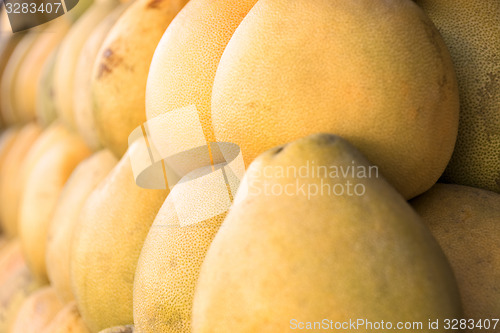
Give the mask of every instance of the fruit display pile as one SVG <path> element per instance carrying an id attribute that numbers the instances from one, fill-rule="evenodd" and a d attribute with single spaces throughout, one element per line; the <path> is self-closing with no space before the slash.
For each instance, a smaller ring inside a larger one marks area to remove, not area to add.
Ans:
<path id="1" fill-rule="evenodd" d="M 80 0 L 74 9 L 48 22 L 13 34 L 8 3 L 0 10 L 0 333 L 185 333 L 378 332 L 500 332 L 500 0 Z"/>

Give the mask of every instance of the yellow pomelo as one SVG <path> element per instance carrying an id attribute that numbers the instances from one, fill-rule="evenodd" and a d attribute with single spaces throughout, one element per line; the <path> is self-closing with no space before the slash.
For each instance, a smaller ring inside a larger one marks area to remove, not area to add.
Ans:
<path id="1" fill-rule="evenodd" d="M 500 6 L 498 0 L 469 1 L 465 0 L 452 1 L 448 0 L 416 0 L 433 21 L 442 35 L 450 51 L 457 74 L 460 97 L 460 116 L 458 136 L 454 153 L 442 179 L 448 182 L 482 188 L 500 193 L 500 36 Z"/>
<path id="2" fill-rule="evenodd" d="M 43 28 L 28 31 L 15 47 L 8 61 L 2 74 L 0 85 L 0 109 L 2 113 L 2 117 L 6 124 L 11 125 L 21 122 L 21 118 L 18 112 L 19 108 L 15 103 L 16 103 L 14 92 L 15 92 L 16 82 L 18 74 L 25 60 L 36 41 L 39 34 Z"/>
<path id="3" fill-rule="evenodd" d="M 427 192 L 410 202 L 422 217 L 443 249 L 449 260 L 457 278 L 464 310 L 464 318 L 481 320 L 496 318 L 500 312 L 500 291 L 497 286 L 500 279 L 500 251 L 498 245 L 500 241 L 500 194 L 488 191 L 465 186 L 448 184 L 437 184 Z M 469 331 L 476 332 L 483 332 L 479 327 Z"/>
<path id="4" fill-rule="evenodd" d="M 22 122 L 33 121 L 36 116 L 36 97 L 38 92 L 43 66 L 52 52 L 59 44 L 71 27 L 71 23 L 64 15 L 52 21 L 50 21 L 45 29 L 39 35 L 27 54 L 18 72 L 13 88 L 14 104 L 18 109 L 18 116 Z"/>
<path id="5" fill-rule="evenodd" d="M 75 302 L 70 302 L 65 305 L 57 314 L 46 328 L 41 333 L 89 333 L 89 331 L 82 319 L 79 313 Z"/>
<path id="6" fill-rule="evenodd" d="M 22 192 L 23 176 L 21 172 L 21 167 L 30 149 L 41 133 L 41 128 L 33 122 L 26 125 L 21 129 L 11 147 L 5 157 L 1 171 L 0 178 L 0 212 L 2 227 L 6 235 L 10 237 L 17 235 L 18 231 L 18 219 L 20 197 Z"/>
<path id="7" fill-rule="evenodd" d="M 55 122 L 50 126 L 42 131 L 33 143 L 27 153 L 22 163 L 19 168 L 21 181 L 20 185 L 22 192 L 26 184 L 27 178 L 38 161 L 45 153 L 47 151 L 60 142 L 74 135 L 67 130 L 67 128 L 59 122 Z"/>
<path id="8" fill-rule="evenodd" d="M 55 121 L 57 117 L 57 113 L 53 95 L 54 88 L 53 83 L 54 72 L 57 55 L 59 48 L 57 47 L 51 53 L 44 64 L 40 76 L 39 85 L 36 96 L 36 120 L 43 128 L 47 127 Z"/>
<path id="9" fill-rule="evenodd" d="M 218 63 L 227 44 L 239 24 L 257 0 L 234 1 L 220 0 L 215 1 L 203 0 L 191 0 L 178 14 L 167 29 L 156 49 L 149 72 L 146 93 L 146 110 L 147 118 L 151 119 L 161 114 L 186 106 L 195 104 L 198 110 L 207 142 L 214 142 L 215 140 L 211 123 L 210 105 L 213 83 Z"/>
<path id="10" fill-rule="evenodd" d="M 76 129 L 74 121 L 73 96 L 76 68 L 78 58 L 80 55 L 85 42 L 92 32 L 94 27 L 106 17 L 113 9 L 118 4 L 118 0 L 106 0 L 108 1 L 97 2 L 91 5 L 79 19 L 75 23 L 62 42 L 58 51 L 56 61 L 54 72 L 53 83 L 54 90 L 53 91 L 56 109 L 60 118 L 69 128 Z"/>
<path id="11" fill-rule="evenodd" d="M 0 332 L 9 332 L 18 311 L 25 299 L 39 286 L 29 269 L 23 256 L 20 241 L 16 239 L 9 242 L 2 250 L 0 256 Z"/>
<path id="12" fill-rule="evenodd" d="M 46 251 L 48 230 L 62 189 L 73 170 L 83 159 L 90 155 L 90 151 L 81 139 L 75 135 L 68 135 L 65 139 L 55 144 L 39 158 L 27 177 L 19 209 L 19 232 L 26 259 L 35 276 L 42 282 L 47 280 L 46 263 Z"/>
<path id="13" fill-rule="evenodd" d="M 94 2 L 94 0 L 79 0 L 78 2 L 73 9 L 69 10 L 65 15 L 73 22 L 75 22 L 80 19 L 85 12 L 89 9 Z M 104 0 L 96 0 L 99 2 L 106 1 Z"/>
<path id="14" fill-rule="evenodd" d="M 10 127 L 1 133 L 0 138 L 0 180 L 1 182 L 2 169 L 5 160 L 10 150 L 14 144 L 19 133 L 19 128 L 15 127 Z M 0 212 L 0 220 L 2 219 L 2 215 Z M 0 222 L 0 226 L 4 224 Z M 1 210 L 1 204 L 0 207 Z M 0 188 L 1 190 L 1 185 Z"/>
<path id="15" fill-rule="evenodd" d="M 11 174 L 13 178 L 7 180 L 13 185 L 8 188 L 8 204 L 5 209 L 6 217 L 6 229 L 9 234 L 16 235 L 18 230 L 19 210 L 20 201 L 23 194 L 27 179 L 32 169 L 40 157 L 55 144 L 60 140 L 64 140 L 71 135 L 64 126 L 56 123 L 40 133 L 23 154 L 22 160 L 16 162 L 16 165 L 12 167 Z"/>
<path id="16" fill-rule="evenodd" d="M 404 199 L 376 170 L 356 148 L 340 137 L 319 133 L 264 152 L 250 166 L 236 195 L 234 203 L 206 255 L 197 284 L 193 307 L 193 332 L 295 332 L 296 322 L 331 320 L 335 322 L 343 322 L 360 318 L 376 322 L 421 322 L 426 325 L 429 319 L 461 318 L 461 308 L 458 290 L 451 268 L 438 244 L 417 214 Z M 345 329 L 346 332 L 366 332 L 373 331 L 361 327 L 357 329 Z M 447 332 L 441 325 L 439 332 Z M 336 175 L 334 169 L 341 169 Z"/>
<path id="17" fill-rule="evenodd" d="M 47 272 L 50 282 L 60 299 L 65 303 L 74 299 L 71 288 L 69 276 L 70 270 L 70 254 L 73 236 L 73 232 L 76 226 L 82 208 L 87 198 L 93 189 L 102 181 L 117 162 L 113 154 L 108 150 L 104 150 L 94 154 L 90 157 L 82 162 L 77 166 L 64 186 L 58 201 L 49 229 L 47 243 L 46 261 L 47 265 Z"/>
<path id="18" fill-rule="evenodd" d="M 47 327 L 50 322 L 63 307 L 64 305 L 57 297 L 53 288 L 48 286 L 40 289 L 31 294 L 23 303 L 17 315 L 10 333 L 40 333 Z"/>
<path id="19" fill-rule="evenodd" d="M 148 71 L 156 47 L 169 24 L 187 0 L 138 0 L 130 5 L 112 28 L 100 49 L 93 68 L 91 83 L 93 110 L 98 135 L 103 145 L 111 150 L 118 156 L 122 156 L 127 149 L 129 134 L 146 120 L 145 109 L 145 94 Z"/>
<path id="20" fill-rule="evenodd" d="M 97 135 L 95 122 L 93 112 L 93 105 L 91 95 L 91 78 L 93 65 L 98 54 L 99 49 L 108 33 L 123 12 L 128 6 L 128 4 L 122 4 L 116 8 L 95 27 L 83 46 L 75 68 L 73 103 L 74 116 L 75 124 L 80 134 L 90 148 L 94 150 L 99 150 L 102 146 Z"/>
<path id="21" fill-rule="evenodd" d="M 25 32 L 19 32 L 15 34 L 12 33 L 10 34 L 3 32 L 0 42 L 0 83 L 7 64 L 16 47 L 20 41 L 26 34 Z M 3 103 L 0 101 L 0 125 L 4 126 L 6 123 L 3 118 L 1 108 Z"/>
<path id="22" fill-rule="evenodd" d="M 9 124 L 17 123 L 26 121 L 26 115 L 29 119 L 33 118 L 36 112 L 36 97 L 39 86 L 43 65 L 66 32 L 70 26 L 88 6 L 93 1 L 89 0 L 80 0 L 76 6 L 66 14 L 53 20 L 29 30 L 16 47 L 9 60 L 1 79 L 0 92 L 0 107 L 3 119 Z"/>
<path id="23" fill-rule="evenodd" d="M 6 243 L 3 242 L 2 247 L 0 250 L 0 268 L 2 269 L 0 275 L 0 287 L 9 279 L 9 274 L 11 274 L 12 270 L 19 266 L 23 259 L 20 244 L 17 239 L 11 239 L 9 240 L 5 240 Z"/>
<path id="24" fill-rule="evenodd" d="M 240 147 L 247 166 L 260 152 L 313 133 L 326 132 L 342 136 L 349 140 L 365 154 L 369 160 L 380 167 L 380 171 L 405 198 L 411 198 L 425 191 L 435 183 L 445 169 L 453 150 L 458 124 L 458 90 L 450 56 L 438 32 L 422 10 L 410 0 L 392 1 L 378 1 L 310 0 L 298 2 L 259 0 L 236 30 L 221 59 L 214 82 L 212 100 L 212 119 L 217 141 L 237 143 Z"/>
<path id="25" fill-rule="evenodd" d="M 83 318 L 92 332 L 97 332 L 108 327 L 133 323 L 133 314 L 132 300 L 134 275 L 141 248 L 156 215 L 169 191 L 144 189 L 136 185 L 129 156 L 133 154 L 133 150 L 144 147 L 133 144 L 128 152 L 90 195 L 80 213 L 80 218 L 74 232 L 70 266 L 70 279 L 77 304 Z"/>
<path id="26" fill-rule="evenodd" d="M 205 167 L 194 171 L 183 177 L 179 183 L 175 185 L 159 212 L 149 232 L 141 252 L 135 275 L 134 286 L 134 322 L 137 332 L 191 332 L 191 312 L 196 283 L 206 252 L 226 215 L 226 211 L 219 213 L 217 209 L 228 195 L 227 187 L 218 187 L 216 182 L 211 181 L 212 167 Z M 206 217 L 197 216 L 194 209 L 187 212 L 178 211 L 177 208 L 188 206 L 199 191 L 211 191 L 211 201 L 194 203 L 203 207 Z M 187 223 L 186 219 L 190 220 L 195 221 Z"/>

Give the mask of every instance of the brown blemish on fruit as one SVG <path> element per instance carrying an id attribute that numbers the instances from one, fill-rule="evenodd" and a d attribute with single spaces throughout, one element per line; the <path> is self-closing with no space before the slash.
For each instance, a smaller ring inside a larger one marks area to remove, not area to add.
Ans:
<path id="1" fill-rule="evenodd" d="M 149 9 L 158 9 L 163 0 L 152 0 L 148 2 L 147 7 Z"/>
<path id="2" fill-rule="evenodd" d="M 97 78 L 99 79 L 105 74 L 107 74 L 111 72 L 111 69 L 105 64 L 101 63 L 99 66 Z"/>
<path id="3" fill-rule="evenodd" d="M 105 49 L 102 55 L 101 61 L 99 65 L 97 76 L 98 79 L 100 79 L 114 70 L 112 69 L 116 67 L 122 62 L 122 58 L 118 56 L 115 52 L 113 52 L 112 48 L 108 48 L 106 49 Z"/>
<path id="4" fill-rule="evenodd" d="M 103 56 L 106 58 L 108 58 L 112 56 L 113 55 L 113 51 L 112 50 L 108 48 L 109 49 L 107 49 L 103 52 Z"/>

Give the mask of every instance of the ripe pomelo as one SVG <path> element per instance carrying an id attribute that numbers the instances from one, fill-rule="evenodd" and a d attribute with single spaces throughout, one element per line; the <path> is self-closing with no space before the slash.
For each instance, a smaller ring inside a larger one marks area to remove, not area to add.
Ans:
<path id="1" fill-rule="evenodd" d="M 456 277 L 460 292 L 464 311 L 464 317 L 477 320 L 481 319 L 494 318 L 500 313 L 500 291 L 497 286 L 500 279 L 500 250 L 498 246 L 500 242 L 500 194 L 485 190 L 454 184 L 437 184 L 428 191 L 410 202 L 415 209 L 421 216 L 439 243 L 449 260 Z M 481 332 L 480 327 L 470 331 Z"/>
<path id="2" fill-rule="evenodd" d="M 230 203 L 228 189 L 222 182 L 215 181 L 218 175 L 222 177 L 222 170 L 218 168 L 213 173 L 211 165 L 196 170 L 183 177 L 181 181 L 173 187 L 169 195 L 159 211 L 144 243 L 136 270 L 134 284 L 134 322 L 136 330 L 140 332 L 170 332 L 174 333 L 191 332 L 191 314 L 195 288 L 201 267 L 207 251 L 226 215 L 227 209 L 223 208 L 224 202 Z M 210 193 L 208 200 L 202 202 L 194 199 L 201 192 Z M 203 211 L 203 216 L 193 208 L 183 212 L 182 207 L 189 207 L 193 204 L 199 206 Z"/>
<path id="3" fill-rule="evenodd" d="M 42 282 L 47 281 L 46 258 L 47 235 L 60 194 L 67 180 L 76 166 L 91 153 L 81 138 L 69 132 L 66 137 L 52 146 L 37 161 L 27 176 L 26 181 L 19 208 L 19 234 L 27 262 L 36 277 Z"/>
<path id="4" fill-rule="evenodd" d="M 233 142 L 240 146 L 247 165 L 260 153 L 270 148 L 314 133 L 325 132 L 339 135 L 349 140 L 375 164 L 389 181 L 407 199 L 422 193 L 433 185 L 443 172 L 451 156 L 456 138 L 458 123 L 458 90 L 452 62 L 445 44 L 431 21 L 417 5 L 410 0 L 392 1 L 378 1 L 310 0 L 291 3 L 285 0 L 260 0 L 243 20 L 228 44 L 217 69 L 212 96 L 212 118 L 216 139 L 223 142 Z"/>
<path id="5" fill-rule="evenodd" d="M 210 246 L 203 263 L 197 284 L 193 305 L 192 326 L 195 333 L 270 332 L 294 332 L 293 318 L 300 322 L 329 320 L 343 322 L 360 318 L 375 322 L 426 322 L 430 319 L 461 318 L 461 309 L 458 288 L 450 266 L 440 247 L 418 215 L 397 191 L 382 177 L 373 176 L 360 179 L 350 173 L 345 176 L 333 177 L 328 173 L 297 176 L 296 171 L 314 162 L 318 169 L 354 165 L 359 169 L 367 170 L 372 166 L 356 148 L 340 137 L 318 133 L 270 150 L 260 155 L 249 167 L 225 220 Z M 348 181 L 363 192 L 349 195 L 346 189 L 342 194 L 338 188 L 347 188 Z M 365 327 L 345 330 L 352 332 L 371 332 Z M 439 332 L 447 331 L 441 326 Z"/>
<path id="6" fill-rule="evenodd" d="M 59 311 L 63 308 L 64 304 L 59 300 L 54 291 L 50 286 L 46 286 L 32 293 L 23 303 L 17 315 L 10 333 L 39 333 L 46 328 Z"/>
<path id="7" fill-rule="evenodd" d="M 71 260 L 70 256 L 74 230 L 77 224 L 83 206 L 88 196 L 107 175 L 117 162 L 113 154 L 108 150 L 103 150 L 93 154 L 93 155 L 79 164 L 72 173 L 61 192 L 49 228 L 47 242 L 46 262 L 47 272 L 50 282 L 59 298 L 65 303 L 74 300 L 74 296 L 71 288 L 70 277 L 70 264 Z"/>
<path id="8" fill-rule="evenodd" d="M 498 0 L 469 1 L 465 0 L 417 0 L 416 3 L 420 5 L 433 21 L 449 48 L 457 75 L 460 97 L 460 119 L 456 146 L 449 164 L 443 176 L 443 181 L 480 188 L 500 193 L 500 5 Z"/>
<path id="9" fill-rule="evenodd" d="M 143 149 L 143 146 L 132 145 L 119 162 L 99 184 L 88 197 L 81 211 L 79 220 L 73 234 L 70 268 L 70 279 L 74 295 L 82 317 L 92 332 L 97 332 L 108 327 L 133 324 L 133 285 L 135 270 L 143 243 L 157 213 L 168 194 L 168 190 L 156 190 L 140 188 L 135 182 L 130 157 L 134 153 L 134 149 Z"/>
<path id="10" fill-rule="evenodd" d="M 156 47 L 167 27 L 178 12 L 188 0 L 137 0 L 130 5 L 110 30 L 100 49 L 94 64 L 91 81 L 92 103 L 97 132 L 98 136 L 104 147 L 114 152 L 117 157 L 121 157 L 127 149 L 129 134 L 146 120 L 145 111 L 145 94 L 148 71 Z"/>
<path id="11" fill-rule="evenodd" d="M 166 30 L 155 51 L 149 72 L 146 91 L 146 112 L 148 120 L 162 114 L 176 109 L 194 104 L 196 105 L 205 136 L 208 142 L 215 142 L 211 120 L 210 105 L 213 83 L 217 67 L 223 52 L 232 35 L 240 23 L 257 0 L 230 1 L 224 0 L 191 0 L 179 13 Z"/>

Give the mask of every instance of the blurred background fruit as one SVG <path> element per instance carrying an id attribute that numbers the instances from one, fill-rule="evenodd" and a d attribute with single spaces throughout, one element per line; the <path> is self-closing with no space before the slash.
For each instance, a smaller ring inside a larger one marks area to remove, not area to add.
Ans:
<path id="1" fill-rule="evenodd" d="M 6 159 L 10 150 L 16 141 L 17 136 L 20 131 L 18 127 L 9 127 L 1 132 L 0 137 L 0 180 L 1 182 L 3 172 L 2 169 Z M 3 214 L 0 212 L 0 224 L 3 235 L 1 236 L 6 237 L 3 230 L 4 226 L 3 218 Z M 0 184 L 0 200 L 1 200 L 2 187 Z M 0 201 L 0 210 L 1 212 L 3 206 Z"/>
<path id="2" fill-rule="evenodd" d="M 75 76 L 73 100 L 74 120 L 78 131 L 89 147 L 95 151 L 102 147 L 97 134 L 95 121 L 93 111 L 93 105 L 91 95 L 91 81 L 92 69 L 100 48 L 105 38 L 112 27 L 130 3 L 120 5 L 109 14 L 93 29 L 91 34 L 85 42 L 78 58 L 75 70 Z"/>
<path id="3" fill-rule="evenodd" d="M 88 329 L 82 319 L 79 313 L 74 301 L 66 304 L 56 315 L 52 320 L 46 327 L 41 333 L 90 333 Z"/>
<path id="4" fill-rule="evenodd" d="M 39 83 L 42 73 L 43 65 L 49 57 L 53 51 L 59 44 L 71 27 L 71 23 L 66 16 L 62 16 L 49 22 L 43 31 L 39 33 L 36 39 L 23 60 L 16 77 L 13 83 L 14 85 L 11 97 L 14 99 L 14 104 L 17 109 L 17 117 L 22 122 L 34 121 L 36 116 L 36 106 Z"/>
<path id="5" fill-rule="evenodd" d="M 55 102 L 55 108 L 58 113 L 61 120 L 71 129 L 76 129 L 74 118 L 73 102 L 76 65 L 84 44 L 92 33 L 95 26 L 105 18 L 118 4 L 117 0 L 105 0 L 92 4 L 78 20 L 64 39 L 61 44 L 57 54 L 53 77 L 53 98 Z"/>
<path id="6" fill-rule="evenodd" d="M 67 136 L 56 143 L 37 160 L 26 179 L 26 184 L 22 196 L 19 209 L 19 233 L 28 264 L 36 277 L 42 282 L 47 282 L 46 259 L 46 251 L 48 230 L 56 207 L 59 196 L 66 181 L 75 167 L 84 159 L 90 155 L 90 151 L 79 137 L 68 132 Z"/>
<path id="7" fill-rule="evenodd" d="M 31 30 L 24 35 L 17 45 L 8 59 L 9 59 L 2 74 L 0 85 L 0 106 L 3 121 L 8 125 L 19 124 L 22 120 L 21 116 L 19 113 L 19 108 L 14 97 L 15 87 L 17 86 L 16 81 L 18 77 L 18 74 L 25 60 L 40 34 L 39 34 L 43 27 L 39 27 Z"/>
<path id="8" fill-rule="evenodd" d="M 43 287 L 30 295 L 23 303 L 17 315 L 12 328 L 10 332 L 15 333 L 40 333 L 47 327 L 50 322 L 63 307 L 64 306 L 57 297 L 54 291 L 51 287 Z"/>
<path id="9" fill-rule="evenodd" d="M 165 30 L 178 12 L 179 12 L 188 0 L 162 0 L 158 1 L 146 0 L 137 0 L 127 9 L 112 28 L 101 47 L 93 69 L 91 84 L 93 110 L 99 138 L 104 146 L 114 152 L 120 158 L 127 150 L 129 134 L 146 120 L 145 111 L 145 93 L 147 77 L 150 63 L 157 45 Z"/>
<path id="10" fill-rule="evenodd" d="M 79 221 L 74 232 L 70 266 L 70 279 L 77 304 L 83 318 L 91 331 L 96 332 L 111 326 L 133 324 L 132 298 L 134 274 L 141 249 L 153 220 L 168 194 L 168 190 L 152 190 L 138 187 L 135 182 L 129 157 L 133 150 L 142 148 L 136 144 L 131 147 L 109 174 L 90 195 L 81 211 Z"/>
<path id="11" fill-rule="evenodd" d="M 10 332 L 14 321 L 18 312 L 26 298 L 36 289 L 40 286 L 30 271 L 23 256 L 20 242 L 17 240 L 12 240 L 0 250 L 0 332 Z"/>
<path id="12" fill-rule="evenodd" d="M 72 10 L 68 11 L 65 15 L 66 16 L 73 22 L 77 21 L 86 11 L 94 2 L 94 0 L 79 0 L 77 4 Z M 96 2 L 106 1 L 104 0 L 98 0 Z"/>
<path id="13" fill-rule="evenodd" d="M 88 196 L 94 189 L 107 175 L 117 162 L 113 154 L 107 150 L 103 150 L 93 154 L 91 157 L 84 160 L 75 168 L 60 194 L 49 228 L 47 243 L 46 258 L 47 272 L 50 282 L 59 298 L 65 303 L 75 300 L 71 289 L 70 278 L 70 256 L 72 245 L 74 230 L 78 222 L 82 208 Z"/>
<path id="14" fill-rule="evenodd" d="M 34 123 L 29 123 L 23 126 L 5 157 L 1 171 L 0 178 L 0 213 L 3 230 L 8 237 L 15 237 L 18 233 L 19 209 L 21 197 L 23 190 L 24 178 L 21 168 L 28 153 L 34 143 L 40 135 L 42 131 L 40 127 Z"/>
<path id="15" fill-rule="evenodd" d="M 57 55 L 59 48 L 59 46 L 54 49 L 45 62 L 41 71 L 38 89 L 36 95 L 36 118 L 39 125 L 45 128 L 52 124 L 57 118 L 57 111 L 54 99 L 53 100 L 54 90 L 53 81 Z"/>
<path id="16" fill-rule="evenodd" d="M 6 66 L 14 50 L 20 41 L 26 34 L 25 32 L 20 32 L 15 34 L 9 33 L 7 29 L 10 29 L 10 27 L 6 28 L 2 27 L 2 30 L 0 36 L 0 85 L 1 83 L 1 79 L 6 68 Z M 1 109 L 3 103 L 0 102 L 0 123 L 2 127 L 6 125 L 3 119 L 3 113 Z M 7 18 L 3 15 L 6 15 L 4 10 L 1 14 L 2 20 L 2 26 Z"/>

